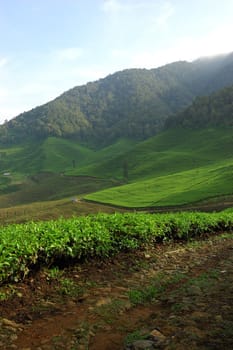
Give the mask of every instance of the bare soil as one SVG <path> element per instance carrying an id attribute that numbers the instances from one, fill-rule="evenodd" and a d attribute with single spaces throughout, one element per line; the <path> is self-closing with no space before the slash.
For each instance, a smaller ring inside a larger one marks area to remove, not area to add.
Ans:
<path id="1" fill-rule="evenodd" d="M 154 342 L 154 348 L 170 350 L 203 349 L 233 349 L 233 235 L 220 234 L 208 239 L 187 244 L 181 243 L 172 243 L 146 247 L 139 251 L 123 253 L 109 259 L 74 263 L 70 266 L 43 268 L 29 276 L 24 282 L 1 287 L 0 294 L 2 300 L 7 294 L 9 299 L 0 301 L 0 349 L 43 350 L 65 349 L 114 350 L 133 348 L 133 343 L 138 339 L 151 339 L 151 331 L 156 330 L 161 336 L 161 341 Z"/>

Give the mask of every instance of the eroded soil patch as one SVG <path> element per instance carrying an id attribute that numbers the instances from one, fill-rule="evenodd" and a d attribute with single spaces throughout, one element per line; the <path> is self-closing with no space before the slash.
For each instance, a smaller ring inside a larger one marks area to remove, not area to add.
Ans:
<path id="1" fill-rule="evenodd" d="M 174 243 L 147 247 L 143 250 L 132 253 L 123 253 L 114 258 L 104 261 L 94 261 L 76 265 L 62 270 L 54 268 L 37 272 L 23 283 L 12 286 L 7 286 L 1 289 L 1 299 L 8 295 L 8 300 L 2 300 L 0 306 L 1 316 L 0 349 L 42 350 L 55 349 L 78 349 L 103 350 L 134 349 L 134 342 L 141 339 L 151 341 L 153 348 L 168 349 L 231 349 L 233 342 L 233 241 L 231 234 L 189 244 Z M 150 334 L 154 330 L 162 337 L 153 341 Z"/>

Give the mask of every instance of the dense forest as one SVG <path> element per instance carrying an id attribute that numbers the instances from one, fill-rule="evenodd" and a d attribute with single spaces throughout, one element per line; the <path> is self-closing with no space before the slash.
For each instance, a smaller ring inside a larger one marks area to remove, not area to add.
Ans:
<path id="1" fill-rule="evenodd" d="M 210 58 L 200 59 L 190 63 L 185 61 L 177 62 L 155 69 L 148 70 L 144 69 L 130 69 L 115 73 L 97 81 L 71 89 L 52 101 L 22 114 L 0 126 L 0 144 L 11 144 L 31 139 L 36 140 L 44 139 L 50 136 L 55 136 L 75 139 L 80 143 L 92 146 L 101 146 L 105 144 L 110 144 L 120 137 L 125 137 L 142 140 L 158 133 L 164 126 L 166 119 L 189 106 L 197 96 L 203 96 L 219 89 L 233 84 L 233 53 Z M 191 108 L 195 108 L 205 101 L 199 99 Z"/>
<path id="2" fill-rule="evenodd" d="M 169 128 L 178 127 L 198 128 L 207 127 L 233 127 L 233 86 L 232 86 L 212 94 L 209 96 L 205 96 L 196 98 L 192 105 L 174 117 L 168 118 L 165 123 L 165 127 Z"/>

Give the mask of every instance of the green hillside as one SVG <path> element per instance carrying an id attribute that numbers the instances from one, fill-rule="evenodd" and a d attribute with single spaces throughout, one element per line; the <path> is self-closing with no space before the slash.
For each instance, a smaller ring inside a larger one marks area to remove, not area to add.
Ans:
<path id="1" fill-rule="evenodd" d="M 109 177 L 105 176 L 104 171 L 102 175 L 82 172 L 78 171 L 85 165 L 92 163 L 96 164 L 113 159 L 116 155 L 120 155 L 134 147 L 135 143 L 134 141 L 122 139 L 112 145 L 98 151 L 94 151 L 79 145 L 73 141 L 52 137 L 40 142 L 36 142 L 29 144 L 22 144 L 17 147 L 0 148 L 0 208 L 8 207 L 26 203 L 47 200 L 51 200 L 93 192 L 97 190 L 114 186 L 122 182 L 122 176 L 116 180 L 115 174 Z"/>
<path id="2" fill-rule="evenodd" d="M 232 194 L 233 140 L 233 69 L 233 53 L 209 59 L 202 59 L 192 62 L 177 62 L 152 70 L 135 69 L 119 72 L 93 83 L 72 89 L 51 102 L 19 116 L 0 127 L 0 207 L 7 207 L 39 201 L 59 199 L 69 196 L 83 196 L 89 200 L 132 207 L 175 205 L 189 203 L 218 196 Z M 202 96 L 196 98 L 193 103 L 184 109 L 198 94 Z M 216 91 L 208 96 L 203 95 L 212 91 Z M 225 85 L 223 90 L 214 90 Z M 221 80 L 217 80 L 221 73 Z"/>
<path id="3" fill-rule="evenodd" d="M 0 170 L 3 172 L 9 171 L 15 173 L 19 173 L 28 175 L 43 171 L 59 172 L 63 172 L 68 168 L 76 165 L 72 161 L 78 162 L 80 165 L 86 158 L 90 158 L 93 152 L 92 151 L 73 142 L 68 140 L 50 137 L 40 142 L 33 142 L 25 144 L 21 144 L 17 147 L 10 147 L 0 148 L 1 159 L 0 160 Z"/>
<path id="4" fill-rule="evenodd" d="M 81 170 L 85 165 L 94 164 L 106 161 L 124 153 L 134 148 L 137 142 L 129 139 L 121 139 L 109 146 L 98 150 L 94 150 L 80 145 L 75 141 L 54 137 L 50 137 L 40 142 L 35 142 L 24 144 L 19 144 L 16 148 L 15 146 L 7 147 L 0 147 L 0 172 L 11 172 L 12 174 L 31 175 L 40 172 L 68 173 L 75 175 L 85 175 Z M 98 175 L 89 173 L 86 175 Z M 105 177 L 103 172 L 101 176 Z"/>
<path id="5" fill-rule="evenodd" d="M 74 88 L 66 92 L 51 102 L 24 113 L 11 120 L 0 127 L 0 143 L 9 145 L 32 140 L 43 140 L 51 136 L 67 138 L 71 138 L 80 144 L 84 144 L 90 147 L 98 148 L 115 143 L 119 138 L 128 138 L 138 140 L 147 139 L 162 130 L 165 121 L 168 117 L 177 113 L 192 103 L 195 97 L 206 95 L 219 89 L 233 84 L 233 54 L 228 54 L 206 59 L 202 59 L 192 62 L 181 61 L 172 63 L 159 68 L 149 70 L 145 69 L 130 69 L 110 75 L 103 79 Z"/>
<path id="6" fill-rule="evenodd" d="M 114 177 L 123 178 L 124 168 L 125 161 L 127 163 L 128 177 L 128 181 L 132 181 L 176 173 L 178 171 L 192 169 L 198 166 L 208 165 L 232 156 L 232 132 L 223 128 L 218 130 L 213 128 L 192 131 L 187 129 L 180 128 L 173 130 L 168 130 L 145 141 L 135 144 L 134 148 L 122 154 L 101 162 L 92 160 L 92 164 L 79 168 L 71 174 L 94 175 L 101 177 Z"/>
<path id="7" fill-rule="evenodd" d="M 85 199 L 131 207 L 161 206 L 166 205 L 175 205 L 195 202 L 207 198 L 233 193 L 232 182 L 233 184 L 233 134 L 232 129 L 210 129 L 184 132 L 184 130 L 171 130 L 157 136 L 142 144 L 141 154 L 135 149 L 134 160 L 131 159 L 131 164 L 135 163 L 138 166 L 128 171 L 132 174 L 132 183 L 85 196 Z M 153 147 L 154 151 L 150 152 Z"/>
<path id="8" fill-rule="evenodd" d="M 233 86 L 231 86 L 212 94 L 209 96 L 198 97 L 190 106 L 182 112 L 174 116 L 167 119 L 165 123 L 166 128 L 182 127 L 187 128 L 201 128 L 222 126 L 229 127 L 233 127 Z"/>
<path id="9" fill-rule="evenodd" d="M 123 139 L 112 145 L 102 149 L 94 151 L 80 146 L 72 141 L 58 138 L 50 138 L 39 144 L 34 144 L 35 148 L 27 146 L 15 148 L 1 149 L 2 157 L 0 165 L 6 165 L 1 168 L 0 185 L 2 207 L 41 200 L 55 199 L 73 195 L 83 195 L 107 188 L 106 190 L 88 195 L 85 198 L 106 203 L 135 207 L 161 205 L 171 205 L 188 203 L 209 197 L 232 193 L 233 135 L 231 128 L 193 130 L 180 128 L 168 130 L 143 142 L 137 143 L 133 141 Z M 10 176 L 4 176 L 3 172 L 10 172 Z M 121 184 L 120 187 L 108 188 Z"/>

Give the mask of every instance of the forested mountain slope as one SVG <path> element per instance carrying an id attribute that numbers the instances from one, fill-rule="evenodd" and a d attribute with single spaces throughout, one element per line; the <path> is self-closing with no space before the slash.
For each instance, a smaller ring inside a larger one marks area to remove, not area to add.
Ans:
<path id="1" fill-rule="evenodd" d="M 0 140 L 2 144 L 15 143 L 30 139 L 37 140 L 53 136 L 73 138 L 80 143 L 99 148 L 105 144 L 110 144 L 120 138 L 124 137 L 142 140 L 154 135 L 163 128 L 166 119 L 188 106 L 196 96 L 205 95 L 226 86 L 233 84 L 233 54 L 219 56 L 209 59 L 200 59 L 190 63 L 186 62 L 177 62 L 155 69 L 148 70 L 144 69 L 129 69 L 111 75 L 97 81 L 71 89 L 49 103 L 22 114 L 0 127 Z"/>
<path id="2" fill-rule="evenodd" d="M 233 84 L 232 86 L 219 91 L 208 96 L 199 97 L 195 99 L 191 106 L 186 109 L 182 112 L 173 117 L 168 118 L 165 123 L 165 127 L 172 128 L 177 127 L 194 128 L 219 127 L 233 127 Z"/>

